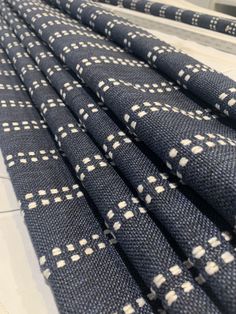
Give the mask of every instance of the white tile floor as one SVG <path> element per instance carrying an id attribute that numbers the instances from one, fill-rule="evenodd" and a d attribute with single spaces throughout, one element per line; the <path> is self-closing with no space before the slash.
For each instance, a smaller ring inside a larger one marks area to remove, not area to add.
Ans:
<path id="1" fill-rule="evenodd" d="M 23 215 L 20 210 L 15 211 L 19 206 L 11 183 L 8 176 L 2 157 L 0 152 L 0 267 L 0 314 L 57 314 L 58 312 L 50 289 L 41 275 L 37 259 L 28 234 L 26 226 L 24 223 Z"/>

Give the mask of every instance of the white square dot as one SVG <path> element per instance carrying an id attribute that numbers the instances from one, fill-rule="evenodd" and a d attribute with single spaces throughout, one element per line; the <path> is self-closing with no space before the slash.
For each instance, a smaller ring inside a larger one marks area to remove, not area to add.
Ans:
<path id="1" fill-rule="evenodd" d="M 79 260 L 80 258 L 81 257 L 77 254 L 75 254 L 71 256 L 71 260 L 74 262 Z"/>
<path id="2" fill-rule="evenodd" d="M 81 239 L 79 242 L 81 246 L 86 245 L 87 244 L 87 240 L 85 239 Z"/>
<path id="3" fill-rule="evenodd" d="M 153 183 L 157 181 L 157 179 L 153 176 L 149 176 L 147 179 L 149 183 Z"/>
<path id="4" fill-rule="evenodd" d="M 49 205 L 50 203 L 48 199 L 42 199 L 41 201 L 43 206 L 44 205 L 45 207 L 45 205 Z"/>
<path id="5" fill-rule="evenodd" d="M 60 268 L 65 266 L 66 265 L 64 260 L 59 260 L 57 263 L 57 268 Z"/>
<path id="6" fill-rule="evenodd" d="M 164 192 L 165 190 L 166 189 L 162 186 L 156 186 L 155 189 L 158 194 Z"/>
<path id="7" fill-rule="evenodd" d="M 89 165 L 91 166 L 87 166 L 88 173 L 89 172 L 90 172 L 94 170 L 95 170 L 95 166 L 93 165 Z"/>
<path id="8" fill-rule="evenodd" d="M 126 207 L 127 205 L 128 204 L 124 201 L 118 203 L 118 207 L 121 209 Z"/>
<path id="9" fill-rule="evenodd" d="M 28 208 L 31 209 L 38 207 L 37 206 L 36 202 L 31 202 L 28 204 Z"/>
<path id="10" fill-rule="evenodd" d="M 132 211 L 128 211 L 124 213 L 124 216 L 127 220 L 133 217 L 134 217 L 134 215 Z"/>

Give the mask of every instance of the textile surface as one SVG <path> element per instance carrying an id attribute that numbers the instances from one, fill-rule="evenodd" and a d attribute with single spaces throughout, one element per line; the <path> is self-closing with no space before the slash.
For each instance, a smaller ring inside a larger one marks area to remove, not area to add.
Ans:
<path id="1" fill-rule="evenodd" d="M 208 14 L 185 9 L 159 2 L 146 0 L 97 0 L 94 2 L 100 2 L 117 6 L 121 6 L 125 8 L 149 14 L 156 16 L 173 20 L 191 25 L 233 36 L 236 36 L 236 19 L 224 18 Z"/>
<path id="2" fill-rule="evenodd" d="M 235 225 L 236 197 L 236 135 L 233 120 L 235 116 L 234 81 L 203 65 L 195 64 L 195 60 L 169 47 L 154 49 L 160 40 L 142 32 L 138 38 L 129 32 L 139 33 L 138 28 L 89 2 L 76 0 L 59 0 L 51 2 L 8 0 L 0 2 L 1 73 L 1 148 L 18 197 L 25 214 L 25 220 L 32 238 L 43 274 L 51 286 L 61 313 L 155 313 L 166 310 L 171 313 L 236 313 L 236 260 L 232 232 Z M 141 56 L 146 54 L 146 49 L 152 49 L 161 55 L 160 63 L 173 61 L 172 76 L 166 68 L 165 73 Z M 193 65 L 185 65 L 195 75 L 185 74 L 186 85 L 174 83 L 177 69 L 191 60 Z M 222 98 L 222 105 L 212 106 L 215 95 L 224 94 L 230 85 L 231 93 Z M 203 93 L 197 97 L 192 94 L 194 87 Z M 125 42 L 126 33 L 132 40 Z M 200 84 L 208 86 L 203 91 Z"/>
<path id="3" fill-rule="evenodd" d="M 73 177 L 54 142 L 44 122 L 32 104 L 22 84 L 12 68 L 6 55 L 1 50 L 1 146 L 18 197 L 21 201 L 26 223 L 39 258 L 39 263 L 43 274 L 53 288 L 59 308 L 62 313 L 97 313 L 121 311 L 125 307 L 131 307 L 141 313 L 148 313 L 152 312 L 143 298 L 139 289 L 113 246 L 114 241 L 113 237 L 105 236 L 111 232 L 99 224 L 86 200 L 77 180 Z"/>

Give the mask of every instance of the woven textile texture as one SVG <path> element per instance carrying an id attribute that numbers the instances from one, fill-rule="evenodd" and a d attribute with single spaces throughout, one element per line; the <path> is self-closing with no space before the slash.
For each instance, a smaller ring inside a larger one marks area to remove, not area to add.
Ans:
<path id="1" fill-rule="evenodd" d="M 104 218 L 111 217 L 107 220 L 110 226 L 116 234 L 119 242 L 126 253 L 148 286 L 152 286 L 152 289 L 158 293 L 165 306 L 172 306 L 172 298 L 164 297 L 174 288 L 179 297 L 172 307 L 172 311 L 177 313 L 178 311 L 189 312 L 191 308 L 199 309 L 205 307 L 206 312 L 210 311 L 215 311 L 212 303 L 208 300 L 206 295 L 193 281 L 187 270 L 179 268 L 180 262 L 161 233 L 149 217 L 145 209 L 139 205 L 139 201 L 135 198 L 109 164 L 105 161 L 100 152 L 85 133 L 80 129 L 76 127 L 76 122 L 66 107 L 62 106 L 55 111 L 49 110 L 43 113 L 42 103 L 43 104 L 57 101 L 58 97 L 52 88 L 43 79 L 43 75 L 34 68 L 34 63 L 30 61 L 28 56 L 20 45 L 15 44 L 8 52 L 9 57 L 15 58 L 20 55 L 20 61 L 15 63 L 16 68 L 22 76 L 26 87 L 27 87 L 36 106 L 40 109 L 52 132 L 57 137 L 61 147 L 69 159 L 73 167 L 77 173 L 85 188 L 100 211 Z M 15 36 L 10 34 L 8 29 L 3 26 L 1 33 L 3 48 L 13 42 L 17 43 Z M 169 284 L 164 285 L 157 290 L 155 283 L 155 279 L 159 272 L 169 280 Z M 180 272 L 179 276 L 175 276 L 168 271 L 173 267 L 177 268 Z M 31 66 L 31 70 L 24 72 L 25 65 Z M 187 289 L 183 286 L 183 282 L 187 284 Z M 112 208 L 112 213 L 107 209 Z"/>
<path id="2" fill-rule="evenodd" d="M 127 307 L 132 307 L 139 313 L 153 313 L 144 299 L 140 290 L 130 274 L 113 246 L 115 242 L 113 236 L 109 238 L 110 230 L 101 227 L 99 221 L 95 217 L 91 208 L 88 204 L 80 187 L 59 152 L 44 122 L 34 107 L 24 87 L 11 66 L 10 61 L 1 49 L 1 149 L 5 158 L 18 197 L 24 210 L 24 217 L 39 258 L 39 263 L 43 274 L 52 287 L 61 313 L 100 313 L 121 311 Z M 62 102 L 58 100 L 57 106 L 62 106 Z"/>
<path id="3" fill-rule="evenodd" d="M 73 0 L 47 0 L 53 4 L 56 5 L 68 13 L 73 17 L 92 29 L 96 32 L 106 37 L 137 57 L 145 61 L 152 67 L 170 78 L 185 89 L 190 91 L 193 95 L 200 99 L 209 106 L 215 108 L 226 115 L 235 120 L 236 118 L 236 83 L 232 80 L 221 73 L 219 73 L 189 56 L 178 50 L 174 47 L 165 42 L 160 40 L 151 34 L 136 25 L 132 24 L 122 17 L 117 18 L 117 16 L 91 1 Z"/>
<path id="4" fill-rule="evenodd" d="M 195 26 L 207 29 L 229 35 L 236 36 L 236 19 L 224 18 L 212 15 L 194 11 L 187 9 L 180 8 L 176 6 L 172 6 L 167 4 L 155 1 L 141 0 L 97 0 L 94 2 L 100 2 L 113 5 L 118 6 L 156 16 L 173 20 Z"/>
<path id="5" fill-rule="evenodd" d="M 61 25 L 62 30 L 55 32 L 51 26 L 60 24 L 57 16 L 47 18 L 51 21 L 42 28 L 41 16 L 32 18 L 27 10 L 30 5 L 35 15 L 37 10 L 42 13 L 45 9 L 39 5 L 37 9 L 32 1 L 22 5 L 20 2 L 9 0 L 9 3 L 15 3 L 20 15 L 24 17 L 44 41 L 48 43 L 55 54 L 80 76 L 83 81 L 96 93 L 127 127 L 155 153 L 164 161 L 170 170 L 195 190 L 213 206 L 230 224 L 235 225 L 236 198 L 235 181 L 236 174 L 235 159 L 236 154 L 235 139 L 235 131 L 219 122 L 215 116 L 202 109 L 202 102 L 191 97 L 181 90 L 175 89 L 162 89 L 161 86 L 170 82 L 153 70 L 145 63 L 137 60 L 123 51 L 120 51 L 101 37 L 92 33 L 88 35 L 80 31 L 73 25 Z M 88 3 L 75 0 L 68 6 L 66 1 L 56 1 L 73 12 L 78 12 L 82 21 L 86 24 L 91 24 L 95 28 L 102 27 L 107 24 L 111 25 L 109 13 L 99 11 Z M 78 52 L 81 46 L 74 46 L 74 41 L 79 39 L 82 44 L 85 38 L 91 39 L 95 36 L 94 41 L 98 43 L 96 56 L 88 57 L 91 46 L 82 47 L 80 55 Z M 215 73 L 210 69 L 199 72 L 198 82 L 202 74 L 217 82 L 236 84 L 221 74 Z M 130 26 L 125 27 L 125 31 L 115 30 L 114 37 L 123 37 L 125 32 L 129 31 Z M 167 52 L 162 55 L 171 57 L 177 62 L 179 54 Z M 183 157 L 187 159 L 185 163 L 179 162 Z M 150 46 L 149 42 L 144 38 L 145 45 Z M 128 66 L 130 71 L 121 71 Z M 220 86 L 214 89 L 215 94 Z M 235 110 L 236 106 L 231 106 L 232 110 Z M 207 85 L 206 80 L 201 83 Z M 88 21 L 92 18 L 92 24 Z M 145 89 L 146 85 L 151 87 Z M 115 51 L 109 48 L 114 47 Z"/>
<path id="6" fill-rule="evenodd" d="M 232 121 L 235 117 L 234 95 L 236 83 L 170 47 L 154 49 L 159 41 L 146 33 L 141 33 L 137 41 L 133 34 L 128 41 L 123 40 L 131 29 L 138 33 L 138 28 L 89 2 L 76 0 L 36 1 L 5 0 L 0 2 L 1 76 L 1 148 L 18 197 L 21 203 L 43 275 L 51 286 L 61 313 L 156 313 L 165 311 L 172 313 L 236 313 L 236 255 L 232 232 L 235 225 L 236 213 L 236 132 Z M 137 52 L 135 48 L 145 54 L 147 49 L 157 52 L 168 63 L 169 57 L 176 66 L 171 75 L 161 72 Z M 174 74 L 184 63 L 196 79 L 190 83 L 192 76 L 186 73 L 180 75 L 187 85 L 176 84 Z M 200 79 L 209 85 L 198 98 L 190 93 Z M 215 95 L 226 93 L 229 86 L 231 90 L 222 100 L 222 104 L 211 107 Z M 207 91 L 212 93 L 208 98 L 203 95 Z M 186 65 L 191 59 L 194 66 Z"/>

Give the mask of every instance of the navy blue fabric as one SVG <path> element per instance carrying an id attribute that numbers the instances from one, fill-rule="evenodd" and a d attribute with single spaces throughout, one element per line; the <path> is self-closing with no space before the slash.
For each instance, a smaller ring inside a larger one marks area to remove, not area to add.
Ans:
<path id="1" fill-rule="evenodd" d="M 123 18 L 112 13 L 91 1 L 75 0 L 71 1 L 65 0 L 48 0 L 48 2 L 55 4 L 67 12 L 73 17 L 77 19 L 95 31 L 103 35 L 139 58 L 147 62 L 150 66 L 166 75 L 185 89 L 189 90 L 195 96 L 200 99 L 211 107 L 215 108 L 235 120 L 236 118 L 236 82 L 221 73 L 219 73 L 177 49 L 134 24 Z"/>
<path id="2" fill-rule="evenodd" d="M 3 6 L 1 10 L 2 15 L 8 22 L 18 38 L 22 43 L 52 85 L 62 97 L 66 105 L 72 110 L 76 117 L 83 125 L 103 151 L 112 160 L 123 175 L 137 191 L 145 203 L 146 200 L 146 206 L 157 218 L 181 247 L 188 257 L 190 262 L 198 268 L 206 285 L 210 286 L 219 300 L 224 296 L 224 300 L 231 296 L 233 286 L 228 284 L 227 274 L 231 272 L 231 280 L 235 283 L 235 262 L 228 264 L 228 268 L 222 265 L 220 272 L 213 277 L 209 276 L 205 269 L 206 264 L 210 260 L 219 260 L 219 256 L 228 251 L 234 254 L 234 249 L 227 241 L 227 237 L 188 199 L 179 191 L 177 183 L 172 181 L 168 178 L 168 174 L 161 172 L 142 152 L 132 141 L 94 101 L 81 86 L 75 86 L 74 78 L 53 55 L 39 40 L 22 21 L 15 16 L 7 6 Z M 199 259 L 192 253 L 199 243 L 204 244 L 205 253 L 203 258 Z M 218 245 L 212 250 L 211 242 L 217 240 L 222 245 Z M 88 117 L 84 119 L 87 113 Z M 191 224 L 191 230 L 188 228 Z M 135 163 L 131 162 L 135 159 Z M 150 202 L 147 201 L 151 198 Z"/>
<path id="3" fill-rule="evenodd" d="M 94 2 L 99 2 L 109 4 L 116 6 L 120 6 L 125 8 L 149 14 L 163 18 L 171 19 L 176 21 L 185 23 L 190 25 L 199 27 L 226 34 L 233 36 L 236 36 L 236 19 L 225 18 L 190 10 L 181 8 L 163 3 L 154 1 L 142 0 L 97 0 Z"/>
<path id="4" fill-rule="evenodd" d="M 170 170 L 196 191 L 216 209 L 231 225 L 235 226 L 236 196 L 235 180 L 236 176 L 236 134 L 234 130 L 221 124 L 215 115 L 210 114 L 203 108 L 203 104 L 182 91 L 177 89 L 161 88 L 166 85 L 172 84 L 162 76 L 151 69 L 147 64 L 134 58 L 123 51 L 117 50 L 115 45 L 111 44 L 95 33 L 82 28 L 83 32 L 79 30 L 77 25 L 59 22 L 57 17 L 53 16 L 55 9 L 49 14 L 48 8 L 37 3 L 37 8 L 31 1 L 24 4 L 9 0 L 17 8 L 20 15 L 31 25 L 42 39 L 47 42 L 57 56 L 79 75 L 80 77 L 133 133 L 164 161 Z M 94 20 L 93 6 L 86 2 L 81 4 L 82 8 L 78 10 L 78 1 L 76 0 L 76 12 L 79 10 L 83 22 L 91 17 L 99 27 L 98 19 L 101 23 L 110 15 L 106 13 L 97 14 Z M 97 44 L 95 50 L 90 46 L 82 46 L 88 40 Z M 218 75 L 208 69 L 200 73 L 212 73 L 218 80 Z M 78 41 L 82 43 L 79 48 L 71 46 Z M 87 58 L 90 50 L 94 51 L 92 57 Z M 33 13 L 27 12 L 28 4 Z M 119 36 L 123 36 L 122 32 L 115 33 Z M 128 66 L 130 71 L 124 71 Z M 37 11 L 42 13 L 35 16 Z M 115 47 L 114 51 L 109 47 Z M 55 25 L 55 29 L 51 26 Z"/>
<path id="5" fill-rule="evenodd" d="M 58 103 L 58 96 L 46 81 L 43 76 L 7 26 L 3 25 L 1 29 L 0 34 L 3 46 L 30 94 L 31 98 L 47 122 L 59 145 L 66 155 L 86 190 L 102 215 L 114 232 L 121 246 L 144 281 L 161 300 L 164 306 L 172 313 L 188 313 L 192 308 L 197 314 L 203 310 L 210 313 L 218 313 L 217 309 L 200 287 L 195 283 L 187 269 L 181 266 L 181 262 L 157 227 L 148 215 L 145 209 L 133 195 L 112 167 L 106 161 L 98 149 L 78 125 L 76 121 L 65 106 L 50 107 L 50 103 Z M 89 255 L 92 248 L 88 248 L 84 251 Z"/>
<path id="6" fill-rule="evenodd" d="M 154 303 L 152 309 L 143 295 L 147 287 L 152 289 L 149 298 L 158 300 L 169 313 L 236 313 L 236 267 L 235 250 L 228 231 L 235 222 L 235 170 L 236 136 L 235 130 L 223 124 L 220 117 L 209 110 L 204 104 L 138 59 L 63 13 L 41 1 L 22 1 L 8 0 L 10 7 L 1 1 L 0 37 L 2 46 L 9 59 L 3 54 L 4 64 L 11 61 L 16 71 L 1 72 L 7 81 L 3 88 L 17 91 L 13 101 L 3 100 L 7 112 L 2 121 L 3 153 L 17 193 L 27 217 L 26 221 L 32 237 L 43 273 L 51 285 L 61 313 L 152 313 L 160 310 L 158 303 Z M 102 23 L 102 18 L 112 15 L 105 12 L 93 12 L 94 6 L 87 2 L 57 0 L 56 3 L 82 18 L 82 22 L 109 36 L 111 32 Z M 127 259 L 128 270 L 116 250 L 111 244 L 116 241 L 113 237 L 109 240 L 104 234 L 103 218 L 109 228 L 105 233 L 114 234 Z M 90 206 L 79 189 L 74 207 L 75 192 L 68 193 L 68 184 L 60 182 L 68 176 L 74 182 L 72 190 L 79 187 L 75 174 L 80 181 Z M 50 159 L 40 147 L 51 144 L 55 149 L 49 151 L 52 155 L 53 167 Z M 183 180 L 212 204 L 213 208 L 187 187 L 182 186 Z M 34 112 L 35 118 L 28 123 L 26 118 L 29 109 Z M 14 86 L 9 78 L 9 73 L 14 73 Z M 27 97 L 27 103 L 18 101 L 22 97 Z M 171 170 L 179 179 L 175 179 L 169 174 Z M 157 160 L 153 151 L 165 162 Z M 44 119 L 40 123 L 38 111 Z M 22 189 L 22 171 L 25 185 Z M 118 40 L 124 35 L 116 33 Z M 20 108 L 15 111 L 16 102 Z M 27 90 L 32 101 L 28 99 Z"/>
<path id="7" fill-rule="evenodd" d="M 139 313 L 153 313 L 150 307 L 144 299 L 140 290 L 113 246 L 114 240 L 109 230 L 101 227 L 86 199 L 79 184 L 63 159 L 42 118 L 32 104 L 24 86 L 17 76 L 4 52 L 1 49 L 0 54 L 1 107 L 0 120 L 1 134 L 0 143 L 2 152 L 18 198 L 21 202 L 21 207 L 24 212 L 24 218 L 38 256 L 42 272 L 53 290 L 60 313 L 109 313 L 114 312 L 125 313 L 123 309 L 130 306 Z M 60 101 L 57 105 L 63 105 Z"/>

